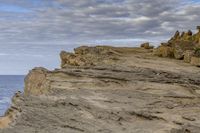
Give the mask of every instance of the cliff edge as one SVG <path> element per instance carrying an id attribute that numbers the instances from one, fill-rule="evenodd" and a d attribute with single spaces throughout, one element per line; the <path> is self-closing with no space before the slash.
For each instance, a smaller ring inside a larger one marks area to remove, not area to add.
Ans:
<path id="1" fill-rule="evenodd" d="M 44 68 L 35 68 L 29 72 L 25 79 L 25 87 L 24 94 L 17 93 L 13 101 L 12 111 L 8 111 L 5 115 L 4 119 L 0 121 L 0 125 L 5 128 L 0 130 L 0 133 L 33 133 L 37 132 L 42 133 L 85 133 L 156 133 L 199 133 L 200 129 L 200 78 L 200 69 L 184 62 L 167 58 L 162 58 L 155 56 L 152 48 L 134 48 L 101 46 L 93 47 L 81 46 L 83 47 L 76 48 L 74 53 L 70 53 L 62 51 L 60 55 L 61 59 L 61 68 L 50 71 Z"/>

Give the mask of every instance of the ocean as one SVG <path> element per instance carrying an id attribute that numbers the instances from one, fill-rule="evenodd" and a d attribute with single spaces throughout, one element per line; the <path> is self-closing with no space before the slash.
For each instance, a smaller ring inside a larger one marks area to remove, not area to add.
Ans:
<path id="1" fill-rule="evenodd" d="M 0 116 L 3 116 L 5 112 L 10 105 L 12 96 L 16 93 L 15 92 L 19 91 L 23 91 L 24 83 L 24 77 L 26 76 L 20 75 L 0 75 Z"/>

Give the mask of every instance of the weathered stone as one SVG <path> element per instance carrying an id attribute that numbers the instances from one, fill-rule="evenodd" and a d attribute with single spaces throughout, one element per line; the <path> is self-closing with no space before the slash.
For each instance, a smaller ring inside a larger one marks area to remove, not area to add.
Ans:
<path id="1" fill-rule="evenodd" d="M 184 62 L 188 63 L 192 62 L 191 61 L 192 56 L 194 56 L 194 50 L 186 50 L 184 53 Z"/>
<path id="2" fill-rule="evenodd" d="M 192 65 L 200 67 L 200 57 L 196 57 L 194 55 L 191 59 L 191 63 Z"/>
<path id="3" fill-rule="evenodd" d="M 147 47 L 150 45 L 149 42 L 147 42 L 140 45 L 140 47 L 144 47 L 142 48 Z"/>
<path id="4" fill-rule="evenodd" d="M 111 63 L 116 61 L 121 54 L 120 55 L 120 51 L 117 51 L 114 47 L 104 46 L 97 46 L 93 47 L 84 46 L 80 47 L 79 47 L 75 49 L 74 48 L 75 53 L 71 53 L 63 51 L 60 53 L 61 63 L 61 68 L 65 68 L 68 66 L 94 66 L 106 63 Z"/>
<path id="5" fill-rule="evenodd" d="M 147 49 L 153 49 L 154 47 L 155 46 L 151 46 L 148 42 L 146 43 L 141 44 L 140 48 L 141 47 Z"/>
<path id="6" fill-rule="evenodd" d="M 37 132 L 48 133 L 90 133 L 97 132 L 128 133 L 142 133 L 146 132 L 167 133 L 199 133 L 200 129 L 200 112 L 198 111 L 200 106 L 198 91 L 200 83 L 200 78 L 199 69 L 191 66 L 186 66 L 182 63 L 176 60 L 162 59 L 152 56 L 151 50 L 136 48 L 126 48 L 108 48 L 111 53 L 111 57 L 99 53 L 94 56 L 90 52 L 83 55 L 68 53 L 63 52 L 64 56 L 70 56 L 74 57 L 81 56 L 92 61 L 98 61 L 102 64 L 102 60 L 113 58 L 113 54 L 117 52 L 121 53 L 119 61 L 112 65 L 106 64 L 96 66 L 83 66 L 79 67 L 73 66 L 69 66 L 63 69 L 57 69 L 52 71 L 42 68 L 37 68 L 31 71 L 26 78 L 25 84 L 25 95 L 20 93 L 16 94 L 10 109 L 6 113 L 7 115 L 0 120 L 0 128 L 0 133 L 33 133 Z M 195 87 L 195 91 L 190 89 Z M 167 47 L 161 46 L 165 49 Z M 17 117 L 15 114 L 19 114 Z"/>
<path id="7" fill-rule="evenodd" d="M 173 49 L 171 47 L 167 46 L 160 46 L 152 52 L 154 53 L 152 54 L 162 57 L 173 57 Z"/>
<path id="8" fill-rule="evenodd" d="M 25 89 L 24 91 L 25 95 L 40 95 L 49 91 L 49 87 L 50 83 L 47 79 L 47 74 L 50 72 L 46 69 L 41 67 L 37 67 L 30 71 L 28 75 L 26 76 L 25 81 Z"/>
<path id="9" fill-rule="evenodd" d="M 180 45 L 175 45 L 174 50 L 174 57 L 177 59 L 183 59 L 184 55 L 184 51 L 181 47 Z"/>
<path id="10" fill-rule="evenodd" d="M 174 57 L 177 59 L 183 59 L 184 57 L 184 52 L 187 50 L 193 50 L 194 46 L 194 44 L 190 41 L 179 41 L 175 43 L 174 46 L 173 51 L 174 49 Z"/>
<path id="11" fill-rule="evenodd" d="M 85 66 L 92 65 L 92 62 L 88 62 L 90 61 L 85 59 L 81 56 L 81 53 L 80 55 L 67 52 L 63 51 L 60 53 L 61 63 L 61 68 L 65 68 L 65 67 L 70 65 L 73 66 Z"/>
<path id="12" fill-rule="evenodd" d="M 179 30 L 178 32 L 177 30 L 174 36 L 174 39 L 178 39 L 180 36 Z"/>
<path id="13" fill-rule="evenodd" d="M 172 44 L 179 40 L 180 40 L 181 36 L 180 37 L 180 32 L 178 31 L 176 31 L 174 35 L 167 43 L 168 45 L 166 46 L 172 46 Z M 162 43 L 161 44 L 162 46 Z"/>

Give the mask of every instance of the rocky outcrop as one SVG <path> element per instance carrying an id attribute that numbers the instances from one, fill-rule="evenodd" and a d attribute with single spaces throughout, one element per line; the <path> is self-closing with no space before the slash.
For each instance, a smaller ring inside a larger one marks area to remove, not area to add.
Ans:
<path id="1" fill-rule="evenodd" d="M 21 107 L 19 105 L 20 102 L 23 102 L 23 100 L 21 92 L 17 92 L 17 94 L 16 92 L 12 99 L 12 103 L 10 107 L 8 109 L 3 117 L 0 117 L 0 129 L 6 128 L 15 123 L 16 121 L 16 120 L 21 113 L 22 111 Z"/>
<path id="2" fill-rule="evenodd" d="M 193 57 L 195 52 L 193 51 L 195 50 L 186 50 L 184 53 L 184 62 L 189 63 L 191 62 L 191 58 Z"/>
<path id="3" fill-rule="evenodd" d="M 68 66 L 93 66 L 100 65 L 103 63 L 109 63 L 109 61 L 112 65 L 112 62 L 116 61 L 120 55 L 120 53 L 113 48 L 106 46 L 99 46 L 93 47 L 84 46 L 74 49 L 74 52 L 76 53 L 70 53 L 63 51 L 60 53 L 61 61 L 61 67 L 64 68 Z"/>
<path id="4" fill-rule="evenodd" d="M 193 55 L 192 53 L 194 53 L 196 48 L 200 48 L 200 33 L 199 26 L 197 26 L 197 28 L 199 31 L 195 34 L 194 35 L 190 29 L 188 32 L 184 32 L 180 33 L 181 32 L 177 31 L 176 32 L 172 38 L 167 42 L 165 43 L 161 43 L 161 46 L 154 50 L 156 54 L 155 55 L 163 57 L 173 57 L 176 59 L 181 60 L 185 59 L 184 60 L 185 62 L 190 63 L 191 59 Z M 166 56 L 166 51 L 168 50 L 169 52 L 169 48 L 171 52 Z M 191 64 L 194 64 L 194 60 L 193 63 Z M 165 56 L 163 56 L 164 54 Z M 166 50 L 163 50 L 164 49 Z"/>
<path id="5" fill-rule="evenodd" d="M 174 57 L 173 49 L 172 48 L 168 46 L 162 46 L 164 45 L 160 46 L 155 50 L 153 52 L 154 55 L 161 57 Z"/>
<path id="6" fill-rule="evenodd" d="M 199 68 L 190 65 L 186 66 L 182 62 L 175 60 L 172 61 L 166 58 L 160 58 L 152 55 L 152 51 L 144 48 L 128 48 L 100 47 L 84 47 L 75 48 L 75 53 L 61 52 L 61 58 L 65 61 L 62 68 L 51 71 L 44 68 L 35 68 L 29 72 L 25 80 L 25 90 L 24 94 L 17 94 L 13 101 L 14 105 L 6 114 L 4 118 L 0 123 L 4 127 L 10 126 L 0 130 L 0 133 L 27 133 L 44 132 L 53 133 L 57 132 L 62 133 L 79 133 L 83 132 L 88 133 L 121 133 L 123 132 L 132 133 L 153 132 L 166 133 L 198 132 L 200 128 L 200 111 L 200 86 L 200 78 Z M 81 57 L 85 59 L 83 62 L 95 61 L 93 65 L 87 65 L 76 59 L 77 64 L 72 63 L 74 59 Z M 113 60 L 113 57 L 117 57 L 117 60 Z"/>
<path id="7" fill-rule="evenodd" d="M 147 42 L 140 45 L 141 48 L 149 49 L 153 49 L 155 47 L 153 46 L 152 46 L 148 43 L 150 42 Z"/>
<path id="8" fill-rule="evenodd" d="M 36 95 L 40 95 L 46 93 L 50 91 L 49 88 L 50 81 L 47 80 L 47 75 L 49 72 L 48 70 L 44 68 L 38 67 L 39 68 L 35 68 L 31 71 L 29 73 L 26 77 L 25 80 L 25 87 L 24 94 L 27 95 L 31 95 L 29 94 Z"/>
<path id="9" fill-rule="evenodd" d="M 175 43 L 173 48 L 174 52 L 173 51 L 174 55 L 174 58 L 177 59 L 184 59 L 184 54 L 186 50 L 194 50 L 194 46 L 195 47 L 193 43 L 190 41 L 179 41 Z"/>

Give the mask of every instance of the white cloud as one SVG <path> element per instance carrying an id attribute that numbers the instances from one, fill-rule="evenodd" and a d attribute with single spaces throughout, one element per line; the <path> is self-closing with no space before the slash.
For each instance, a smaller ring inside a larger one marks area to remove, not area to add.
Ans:
<path id="1" fill-rule="evenodd" d="M 35 55 L 51 55 L 56 57 L 51 61 L 52 64 L 48 65 L 50 62 L 46 62 L 44 59 L 39 57 L 37 61 L 34 59 L 38 57 L 31 57 L 23 60 L 17 58 L 18 62 L 22 61 L 21 65 L 26 64 L 26 61 L 30 62 L 31 60 L 36 63 L 29 66 L 32 66 L 40 63 L 51 68 L 59 65 L 53 62 L 58 62 L 58 54 L 60 50 L 67 49 L 72 49 L 72 48 L 82 44 L 97 43 L 106 43 L 116 45 L 126 45 L 135 42 L 149 41 L 157 43 L 160 41 L 168 39 L 177 30 L 186 30 L 190 29 L 195 30 L 195 27 L 200 23 L 200 3 L 183 0 L 41 0 L 22 0 L 18 1 L 14 0 L 0 0 L 4 5 L 7 4 L 21 7 L 24 9 L 30 10 L 30 12 L 12 12 L 0 11 L 0 40 L 2 44 L 0 47 L 0 53 Z M 25 70 L 28 67 L 24 67 Z"/>

